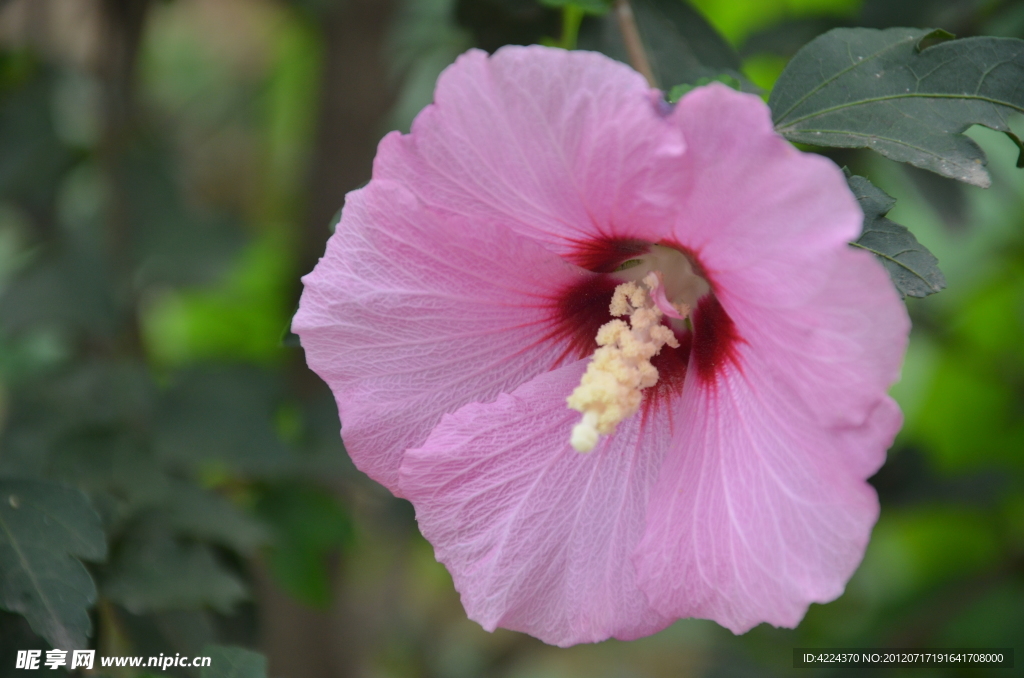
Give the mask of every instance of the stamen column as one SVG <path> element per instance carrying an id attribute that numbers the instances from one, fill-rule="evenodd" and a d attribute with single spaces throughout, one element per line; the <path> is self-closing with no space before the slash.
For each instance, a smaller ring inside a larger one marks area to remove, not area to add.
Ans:
<path id="1" fill-rule="evenodd" d="M 582 421 L 572 429 L 571 444 L 578 452 L 588 452 L 594 449 L 601 435 L 611 435 L 618 423 L 637 412 L 642 400 L 641 390 L 657 384 L 658 372 L 650 361 L 666 345 L 677 349 L 679 344 L 670 328 L 660 323 L 663 315 L 651 296 L 660 283 L 657 273 L 651 272 L 639 283 L 632 281 L 621 284 L 615 289 L 610 306 L 612 316 L 629 316 L 629 324 L 619 319 L 611 320 L 599 329 L 596 339 L 598 346 L 579 385 L 567 400 L 569 407 L 582 413 Z"/>

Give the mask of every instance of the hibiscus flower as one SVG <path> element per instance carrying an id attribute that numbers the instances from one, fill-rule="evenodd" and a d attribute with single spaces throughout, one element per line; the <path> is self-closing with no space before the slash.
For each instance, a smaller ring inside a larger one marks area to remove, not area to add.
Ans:
<path id="1" fill-rule="evenodd" d="M 468 52 L 440 76 L 433 104 L 419 114 L 409 135 L 391 133 L 380 144 L 369 185 L 348 195 L 341 221 L 306 286 L 294 324 L 310 364 L 336 394 L 346 448 L 359 469 L 414 505 L 420 528 L 452 575 L 468 615 L 489 630 L 505 626 L 558 645 L 645 636 L 683 617 L 711 618 L 738 634 L 761 622 L 795 627 L 811 603 L 836 599 L 862 557 L 878 512 L 877 495 L 865 481 L 880 467 L 902 418 L 886 390 L 896 380 L 910 327 L 905 309 L 879 262 L 846 244 L 860 233 L 862 214 L 839 169 L 824 157 L 799 152 L 774 133 L 765 103 L 717 84 L 693 90 L 672 108 L 636 72 L 601 55 L 531 46 Z"/>

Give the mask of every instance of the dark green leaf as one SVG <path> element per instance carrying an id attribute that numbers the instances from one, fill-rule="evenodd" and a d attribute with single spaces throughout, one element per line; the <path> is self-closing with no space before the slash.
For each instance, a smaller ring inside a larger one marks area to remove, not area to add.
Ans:
<path id="1" fill-rule="evenodd" d="M 178 285 L 207 283 L 218 280 L 224 273 L 231 258 L 237 254 L 244 242 L 242 234 L 233 221 L 222 214 L 210 214 L 187 204 L 178 185 L 177 170 L 172 154 L 158 141 L 146 139 L 139 141 L 123 155 L 117 173 L 125 188 L 126 211 L 133 227 L 131 233 L 140 265 L 137 275 L 147 283 L 161 282 Z"/>
<path id="2" fill-rule="evenodd" d="M 75 474 L 83 468 L 77 462 L 96 453 L 99 464 L 119 465 L 135 450 L 119 453 L 122 459 L 114 459 L 114 451 L 102 452 L 96 447 L 103 442 L 89 443 L 83 439 L 111 435 L 115 430 L 138 429 L 148 421 L 153 385 L 143 366 L 133 361 L 90 361 L 75 363 L 71 368 L 53 372 L 24 384 L 13 393 L 0 443 L 0 473 L 21 476 L 36 476 L 55 472 L 90 492 L 98 486 L 92 482 L 96 474 L 81 484 Z M 65 445 L 75 446 L 81 441 L 93 450 L 68 451 L 71 470 L 66 474 L 61 468 L 46 466 L 52 453 L 65 454 L 58 447 Z"/>
<path id="3" fill-rule="evenodd" d="M 101 259 L 88 247 L 54 249 L 14 276 L 0 297 L 0 330 L 14 334 L 27 332 L 37 328 L 54 329 L 69 332 L 81 332 L 105 339 L 114 333 L 117 315 L 111 294 L 110 282 Z"/>
<path id="4" fill-rule="evenodd" d="M 686 94 L 696 88 L 707 85 L 713 82 L 719 82 L 737 90 L 741 90 L 742 88 L 740 81 L 730 75 L 724 74 L 713 78 L 707 77 L 698 79 L 694 84 L 684 84 L 673 86 L 667 95 L 667 100 L 671 103 L 675 103 Z"/>
<path id="5" fill-rule="evenodd" d="M 292 313 L 289 317 L 288 324 L 282 331 L 280 344 L 284 347 L 291 348 L 301 348 L 301 341 L 299 336 L 292 331 L 291 327 L 294 316 L 298 310 L 298 304 L 296 304 Z"/>
<path id="6" fill-rule="evenodd" d="M 550 7 L 559 8 L 569 6 L 573 6 L 589 14 L 600 15 L 607 13 L 611 8 L 612 4 L 612 0 L 540 0 L 540 4 Z"/>
<path id="7" fill-rule="evenodd" d="M 170 502 L 168 518 L 171 526 L 178 534 L 227 546 L 243 554 L 249 554 L 269 540 L 269 535 L 262 525 L 239 510 L 222 496 L 182 481 L 173 481 L 168 498 Z"/>
<path id="8" fill-rule="evenodd" d="M 17 652 L 27 650 L 47 650 L 50 646 L 43 639 L 33 632 L 26 619 L 20 615 L 0 610 L 0 664 L 0 674 L 6 678 L 20 672 L 10 670 L 16 666 Z"/>
<path id="9" fill-rule="evenodd" d="M 327 559 L 331 553 L 349 546 L 353 539 L 353 527 L 347 510 L 329 493 L 318 488 L 300 485 L 282 485 L 265 489 L 257 505 L 258 514 L 271 526 L 275 542 L 268 552 L 268 561 L 274 577 L 282 587 L 297 599 L 312 607 L 326 608 L 330 601 L 330 584 Z"/>
<path id="10" fill-rule="evenodd" d="M 105 621 L 111 622 L 124 632 L 124 641 L 138 655 L 155 656 L 161 653 L 168 655 L 176 653 L 193 657 L 204 655 L 204 648 L 217 640 L 218 634 L 215 625 L 215 615 L 207 610 L 175 610 L 145 615 L 134 615 L 117 606 L 111 605 L 104 608 Z M 189 670 L 177 671 L 172 667 L 166 673 L 159 671 L 149 676 L 165 678 L 195 678 L 198 672 Z M 89 678 L 104 678 L 101 676 L 89 676 Z"/>
<path id="11" fill-rule="evenodd" d="M 156 433 L 155 446 L 162 458 L 193 463 L 208 463 L 212 459 L 222 460 L 238 468 L 261 472 L 270 472 L 278 469 L 289 460 L 288 451 L 273 428 L 274 415 L 280 403 L 280 385 L 270 373 L 252 368 L 219 368 L 193 369 L 179 373 L 161 401 L 155 424 Z"/>
<path id="12" fill-rule="evenodd" d="M 88 493 L 101 516 L 108 532 L 116 531 L 140 510 L 160 505 L 171 497 L 168 476 L 157 464 L 151 451 L 124 431 L 115 430 L 88 430 L 62 436 L 54 446 L 54 451 L 48 466 L 48 476 L 76 485 Z"/>
<path id="13" fill-rule="evenodd" d="M 851 245 L 870 251 L 881 260 L 902 296 L 924 297 L 942 290 L 946 284 L 945 279 L 938 266 L 938 261 L 925 247 L 920 244 L 910 230 L 884 217 L 895 203 L 894 199 L 861 176 L 849 176 L 848 181 L 851 189 L 858 200 L 864 213 L 864 223 L 862 235 Z"/>
<path id="14" fill-rule="evenodd" d="M 290 326 L 283 331 L 281 341 L 281 346 L 288 348 L 301 348 L 301 341 L 298 335 L 291 331 Z"/>
<path id="15" fill-rule="evenodd" d="M 53 200 L 61 177 L 74 161 L 74 154 L 61 143 L 55 132 L 52 119 L 52 90 L 55 78 L 52 69 L 36 63 L 33 58 L 5 53 L 0 55 L 0 197 L 11 198 L 36 208 L 43 208 Z"/>
<path id="16" fill-rule="evenodd" d="M 682 0 L 633 0 L 632 5 L 638 27 L 655 76 L 660 86 L 666 89 L 679 84 L 692 84 L 703 78 L 715 78 L 727 73 L 741 82 L 745 91 L 758 90 L 740 72 L 741 64 L 739 56 L 698 11 Z M 616 17 L 611 12 L 590 26 L 584 25 L 580 35 L 579 48 L 600 51 L 618 60 L 629 63 Z"/>
<path id="17" fill-rule="evenodd" d="M 455 23 L 470 32 L 477 47 L 492 52 L 506 44 L 526 45 L 540 42 L 544 36 L 556 35 L 561 27 L 560 12 L 544 6 L 533 0 L 445 0 L 445 4 L 436 3 L 454 14 Z"/>
<path id="18" fill-rule="evenodd" d="M 0 606 L 25 616 L 34 631 L 58 648 L 81 649 L 86 647 L 91 628 L 88 610 L 96 600 L 96 588 L 89 573 L 78 559 L 101 560 L 106 557 L 106 544 L 98 516 L 80 491 L 48 482 L 24 480 L 0 480 Z"/>
<path id="19" fill-rule="evenodd" d="M 203 655 L 211 658 L 211 666 L 202 668 L 199 678 L 266 678 L 267 672 L 267 659 L 262 655 L 252 651 L 237 647 L 214 645 L 209 645 L 204 649 Z"/>
<path id="20" fill-rule="evenodd" d="M 146 367 L 137 360 L 97 360 L 80 362 L 72 369 L 45 384 L 44 389 L 45 401 L 51 412 L 62 414 L 69 426 L 139 426 L 149 420 L 155 387 Z"/>
<path id="21" fill-rule="evenodd" d="M 237 576 L 220 564 L 209 547 L 201 544 L 183 542 L 174 538 L 168 526 L 156 521 L 149 521 L 138 526 L 118 549 L 110 567 L 101 580 L 101 589 L 105 597 L 121 605 L 134 614 L 168 610 L 194 609 L 208 606 L 227 614 L 239 602 L 247 597 L 246 587 Z"/>
<path id="22" fill-rule="evenodd" d="M 918 47 L 923 39 L 944 39 L 943 33 L 926 29 L 893 28 L 884 30 L 858 28 L 833 30 L 809 43 L 796 54 L 780 77 L 769 100 L 778 132 L 790 140 L 823 146 L 868 147 L 892 159 L 908 163 L 978 186 L 990 185 L 984 152 L 962 132 L 976 123 L 1013 136 L 1006 119 L 1014 112 L 1024 112 L 1024 41 L 1008 38 L 977 37 L 943 42 L 922 50 Z"/>

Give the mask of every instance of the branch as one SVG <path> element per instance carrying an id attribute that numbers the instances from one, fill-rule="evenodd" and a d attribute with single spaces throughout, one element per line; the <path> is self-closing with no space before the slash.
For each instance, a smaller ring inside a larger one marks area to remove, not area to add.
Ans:
<path id="1" fill-rule="evenodd" d="M 651 86 L 657 89 L 658 85 L 645 50 L 629 0 L 616 0 L 615 9 L 616 15 L 631 65 L 644 76 Z"/>

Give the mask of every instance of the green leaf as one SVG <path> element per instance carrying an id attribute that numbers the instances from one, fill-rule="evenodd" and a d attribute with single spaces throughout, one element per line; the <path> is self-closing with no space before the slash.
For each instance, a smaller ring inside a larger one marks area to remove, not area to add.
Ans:
<path id="1" fill-rule="evenodd" d="M 820 21 L 825 20 L 836 26 L 836 19 L 843 17 L 854 18 L 860 12 L 863 0 L 688 0 L 704 14 L 712 24 L 734 45 L 742 45 L 745 53 L 755 53 L 750 48 L 749 38 L 788 23 Z M 884 25 L 902 25 L 897 22 L 888 22 Z M 804 44 L 811 36 L 798 43 Z M 895 3 L 902 7 L 905 3 Z"/>
<path id="2" fill-rule="evenodd" d="M 86 429 L 64 434 L 56 441 L 46 472 L 49 477 L 68 483 L 73 483 L 88 493 L 108 532 L 116 532 L 140 510 L 160 505 L 169 499 L 169 478 L 165 470 L 157 465 L 150 449 L 123 431 L 104 429 Z"/>
<path id="3" fill-rule="evenodd" d="M 120 604 L 135 615 L 156 611 L 193 609 L 209 606 L 222 613 L 229 613 L 236 604 L 247 597 L 246 587 L 238 577 L 218 562 L 214 554 L 208 546 L 176 540 L 167 527 L 157 521 L 148 521 L 138 526 L 118 549 L 114 560 L 101 581 L 101 589 L 105 597 Z"/>
<path id="4" fill-rule="evenodd" d="M 30 204 L 38 210 L 50 205 L 62 177 L 75 161 L 75 156 L 59 139 L 53 126 L 53 86 L 56 80 L 54 69 L 39 63 L 32 56 L 13 54 L 5 51 L 0 57 L 0 197 Z"/>
<path id="5" fill-rule="evenodd" d="M 46 650 L 51 646 L 31 630 L 27 621 L 23 616 L 5 611 L 0 609 L 0 660 L 0 667 L 14 667 L 16 663 L 17 652 L 25 650 Z M 8 672 L 4 672 L 5 678 Z"/>
<path id="6" fill-rule="evenodd" d="M 214 645 L 208 645 L 203 651 L 203 655 L 211 658 L 211 666 L 201 668 L 200 678 L 266 678 L 267 672 L 267 661 L 264 656 L 256 652 L 237 647 Z"/>
<path id="7" fill-rule="evenodd" d="M 734 77 L 727 74 L 723 74 L 716 77 L 706 77 L 698 79 L 694 84 L 682 84 L 672 87 L 667 94 L 667 100 L 671 103 L 676 103 L 686 94 L 696 88 L 707 85 L 713 82 L 719 82 L 739 91 L 742 87 L 740 81 Z"/>
<path id="8" fill-rule="evenodd" d="M 213 460 L 221 460 L 234 467 L 261 473 L 279 472 L 289 459 L 288 449 L 283 445 L 273 427 L 274 415 L 281 401 L 281 386 L 272 372 L 246 367 L 211 366 L 205 369 L 197 367 L 177 373 L 160 400 L 155 422 L 155 448 L 162 459 L 198 464 L 208 464 Z"/>
<path id="9" fill-rule="evenodd" d="M 90 575 L 78 558 L 97 561 L 106 558 L 106 544 L 99 517 L 80 491 L 49 482 L 29 480 L 0 480 L 0 607 L 24 615 L 34 631 L 60 649 L 85 649 L 92 630 L 88 610 L 96 600 L 96 587 Z"/>
<path id="10" fill-rule="evenodd" d="M 554 8 L 561 8 L 569 6 L 575 7 L 589 14 L 600 15 L 607 13 L 612 8 L 612 0 L 540 0 L 540 4 Z"/>
<path id="11" fill-rule="evenodd" d="M 851 245 L 870 251 L 880 259 L 890 275 L 897 289 L 902 296 L 922 297 L 939 292 L 945 287 L 946 281 L 938 266 L 938 261 L 925 247 L 921 245 L 907 228 L 884 217 L 895 203 L 894 199 L 861 176 L 849 176 L 848 182 L 864 213 L 864 223 L 862 235 Z"/>
<path id="12" fill-rule="evenodd" d="M 123 185 L 126 219 L 132 224 L 131 235 L 139 266 L 136 275 L 145 284 L 195 285 L 216 282 L 222 278 L 230 262 L 240 251 L 246 239 L 234 220 L 225 214 L 208 213 L 184 200 L 178 182 L 179 170 L 171 151 L 162 140 L 142 139 L 125 150 L 114 170 Z"/>
<path id="13" fill-rule="evenodd" d="M 903 584 L 898 588 L 888 582 L 879 588 L 894 597 L 925 591 L 944 582 L 955 581 L 971 573 L 979 573 L 993 567 L 999 558 L 999 537 L 992 520 L 985 512 L 954 505 L 950 506 L 922 507 L 909 507 L 900 512 L 893 512 L 880 521 L 872 540 L 878 539 L 879 544 L 871 546 L 872 550 L 886 552 L 895 571 L 892 578 Z"/>
<path id="14" fill-rule="evenodd" d="M 919 446 L 940 473 L 946 476 L 964 475 L 971 471 L 994 472 L 997 478 L 1010 477 L 1007 472 L 1018 475 L 1024 468 L 1024 460 L 1019 452 L 1024 446 L 1024 422 L 1020 416 L 1019 379 L 1022 363 L 1011 354 L 987 355 L 966 340 L 960 326 L 969 322 L 985 320 L 976 316 L 960 317 L 960 312 L 969 309 L 992 290 L 984 286 L 961 302 L 954 315 L 936 319 L 948 338 L 940 353 L 933 357 L 926 380 L 922 380 L 916 396 L 921 400 L 909 424 L 908 438 L 912 445 Z M 1002 313 L 1014 320 L 1022 307 L 1013 304 L 1001 307 Z M 1014 336 L 1019 348 L 1020 336 L 1018 331 Z M 982 332 L 989 328 L 979 327 L 975 331 Z"/>
<path id="15" fill-rule="evenodd" d="M 268 542 L 270 537 L 264 526 L 243 513 L 224 497 L 183 481 L 173 481 L 169 495 L 168 519 L 171 526 L 178 534 L 227 546 L 243 554 L 250 554 L 258 547 Z"/>
<path id="16" fill-rule="evenodd" d="M 702 78 L 716 78 L 726 73 L 741 82 L 745 91 L 758 91 L 740 72 L 741 62 L 737 53 L 711 26 L 698 11 L 682 0 L 633 0 L 632 5 L 637 25 L 655 76 L 661 87 L 668 88 L 677 84 L 695 83 Z M 611 12 L 595 24 L 596 31 L 588 30 L 586 23 L 581 31 L 579 43 L 580 48 L 600 51 L 613 58 L 628 63 L 628 59 L 616 17 Z"/>
<path id="17" fill-rule="evenodd" d="M 72 247 L 55 249 L 45 254 L 14 276 L 0 296 L 0 331 L 13 334 L 26 334 L 36 328 L 57 328 L 69 332 L 81 332 L 97 337 L 108 338 L 115 332 L 116 312 L 111 294 L 110 282 L 96 253 L 84 247 L 76 250 Z"/>
<path id="18" fill-rule="evenodd" d="M 922 40 L 944 40 L 948 33 L 926 29 L 893 28 L 884 30 L 857 28 L 832 30 L 809 43 L 796 54 L 778 80 L 769 100 L 777 131 L 791 141 L 824 146 L 870 148 L 894 160 L 909 163 L 967 183 L 987 187 L 992 182 L 985 168 L 985 153 L 963 132 L 976 123 L 1006 133 L 1021 147 L 1006 121 L 1013 112 L 1024 112 L 1024 41 L 1010 38 L 979 37 L 948 41 L 920 50 Z"/>
<path id="19" fill-rule="evenodd" d="M 355 536 L 351 519 L 345 507 L 331 494 L 319 488 L 294 484 L 266 488 L 258 502 L 256 511 L 270 525 L 274 535 L 274 544 L 267 552 L 267 559 L 276 581 L 295 598 L 312 607 L 324 609 L 330 604 L 330 581 L 328 569 L 328 559 L 331 553 L 350 546 Z"/>

